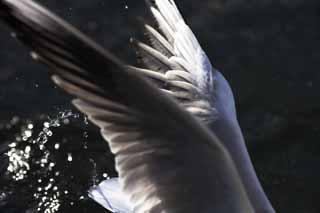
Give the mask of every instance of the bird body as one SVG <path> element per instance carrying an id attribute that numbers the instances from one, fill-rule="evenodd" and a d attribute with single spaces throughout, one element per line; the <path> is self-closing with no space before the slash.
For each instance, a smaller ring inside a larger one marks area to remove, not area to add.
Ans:
<path id="1" fill-rule="evenodd" d="M 263 191 L 252 166 L 237 119 L 233 95 L 229 85 L 221 73 L 211 66 L 210 62 L 191 30 L 185 23 L 175 3 L 171 0 L 161 0 L 147 1 L 148 6 L 158 25 L 158 30 L 145 23 L 144 27 L 150 39 L 150 45 L 133 39 L 140 61 L 139 67 L 126 65 L 111 53 L 94 42 L 75 28 L 35 2 L 26 0 L 0 0 L 0 18 L 17 32 L 17 38 L 30 48 L 33 58 L 49 66 L 52 74 L 52 80 L 61 88 L 75 98 L 72 102 L 79 110 L 88 116 L 89 120 L 99 127 L 103 136 L 115 156 L 116 168 L 119 174 L 119 179 L 111 179 L 90 190 L 88 195 L 111 211 L 118 212 L 192 213 L 196 212 L 235 213 L 265 212 L 270 213 L 274 211 Z M 103 66 L 105 70 L 95 69 Z"/>

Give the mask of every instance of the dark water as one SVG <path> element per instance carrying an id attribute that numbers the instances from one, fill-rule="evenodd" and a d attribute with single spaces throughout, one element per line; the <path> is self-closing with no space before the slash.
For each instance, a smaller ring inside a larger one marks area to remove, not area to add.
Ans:
<path id="1" fill-rule="evenodd" d="M 0 194 L 0 212 L 44 212 L 48 213 L 59 212 L 85 212 L 94 210 L 94 212 L 105 212 L 105 210 L 91 201 L 87 196 L 87 191 L 90 187 L 111 176 L 116 176 L 113 167 L 113 157 L 110 153 L 106 143 L 99 137 L 99 132 L 88 123 L 85 117 L 76 113 L 69 111 L 64 111 L 51 116 L 45 115 L 40 116 L 31 120 L 14 117 L 9 121 L 3 123 L 0 127 L 0 135 L 2 142 L 1 148 L 2 156 Z"/>
<path id="2" fill-rule="evenodd" d="M 255 166 L 266 191 L 278 212 L 303 213 L 313 213 L 320 212 L 319 200 L 320 194 L 320 186 L 318 182 L 320 178 L 320 71 L 320 32 L 319 5 L 316 0 L 205 0 L 201 1 L 181 0 L 177 3 L 188 23 L 194 31 L 215 67 L 221 70 L 229 81 L 235 94 L 240 122 Z M 0 42 L 0 170 L 0 213 L 41 212 L 107 212 L 87 197 L 86 193 L 89 187 L 110 176 L 116 176 L 113 166 L 113 157 L 98 131 L 74 110 L 70 112 L 69 98 L 51 83 L 45 68 L 33 62 L 25 49 L 12 38 L 8 29 L 1 25 Z M 130 36 L 142 37 L 136 17 L 148 15 L 143 0 L 92 0 L 62 1 L 46 0 L 42 2 L 116 54 L 129 62 L 134 62 L 134 52 L 128 48 Z"/>

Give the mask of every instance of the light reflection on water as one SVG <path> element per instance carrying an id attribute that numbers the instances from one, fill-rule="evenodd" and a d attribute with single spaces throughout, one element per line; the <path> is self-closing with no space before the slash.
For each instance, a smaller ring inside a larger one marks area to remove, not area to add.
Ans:
<path id="1" fill-rule="evenodd" d="M 80 115 L 71 111 L 66 111 L 62 112 L 59 112 L 57 116 L 51 118 L 49 117 L 41 124 L 44 126 L 37 131 L 34 127 L 34 123 L 30 121 L 20 127 L 20 132 L 14 136 L 15 140 L 9 143 L 6 155 L 8 158 L 7 174 L 13 181 L 18 182 L 29 179 L 29 170 L 36 170 L 38 179 L 32 187 L 33 189 L 33 196 L 37 203 L 37 212 L 52 213 L 58 212 L 62 202 L 62 197 L 72 193 L 72 189 L 67 186 L 66 184 L 61 187 L 57 182 L 62 172 L 55 168 L 57 163 L 53 152 L 57 152 L 62 151 L 61 142 L 55 141 L 48 142 L 54 135 L 56 130 L 70 124 L 70 119 L 75 119 L 82 122 L 87 126 L 88 123 L 86 118 L 82 119 Z M 96 168 L 96 163 L 93 159 L 89 159 L 94 168 L 94 173 L 92 176 L 92 185 L 95 185 L 99 181 L 95 170 Z M 72 152 L 67 152 L 65 155 L 66 162 L 70 163 L 74 160 Z M 19 117 L 14 117 L 7 128 L 15 124 L 19 121 Z M 83 200 L 88 195 L 84 194 L 80 194 L 79 200 Z M 84 138 L 88 138 L 88 132 L 84 130 L 82 137 Z M 83 149 L 87 149 L 86 139 L 83 148 Z M 103 178 L 108 177 L 107 173 L 103 173 Z M 74 205 L 74 201 L 69 201 L 70 206 Z M 51 148 L 48 148 L 47 144 L 51 145 Z"/>

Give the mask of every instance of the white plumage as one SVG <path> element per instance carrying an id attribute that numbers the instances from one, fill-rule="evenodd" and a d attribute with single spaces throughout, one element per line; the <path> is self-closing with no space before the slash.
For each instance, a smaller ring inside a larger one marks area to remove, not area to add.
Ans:
<path id="1" fill-rule="evenodd" d="M 134 40 L 143 67 L 134 67 L 125 65 L 109 51 L 104 49 L 66 22 L 35 2 L 27 0 L 0 0 L 0 17 L 19 34 L 18 38 L 31 48 L 36 59 L 51 67 L 53 81 L 60 87 L 75 98 L 72 103 L 100 128 L 102 135 L 107 142 L 115 156 L 116 168 L 119 174 L 119 179 L 108 180 L 91 189 L 89 193 L 92 198 L 105 207 L 114 212 L 155 213 L 227 213 L 274 212 L 262 189 L 251 164 L 237 119 L 232 91 L 221 73 L 214 69 L 189 27 L 185 23 L 173 0 L 163 0 L 147 1 L 158 25 L 159 31 L 148 25 L 144 25 L 151 41 L 149 45 Z M 151 83 L 156 82 L 157 87 Z"/>

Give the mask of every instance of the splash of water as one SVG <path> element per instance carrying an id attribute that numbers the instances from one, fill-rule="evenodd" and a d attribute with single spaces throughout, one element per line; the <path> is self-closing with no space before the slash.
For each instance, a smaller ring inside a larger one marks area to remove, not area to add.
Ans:
<path id="1" fill-rule="evenodd" d="M 14 181 L 18 182 L 28 178 L 28 173 L 31 169 L 32 166 L 39 166 L 39 176 L 44 177 L 38 179 L 37 184 L 38 185 L 35 189 L 33 196 L 38 202 L 37 212 L 54 213 L 58 211 L 61 204 L 60 198 L 62 193 L 68 192 L 68 190 L 59 188 L 55 183 L 55 177 L 59 176 L 60 172 L 54 170 L 56 163 L 51 156 L 52 154 L 47 145 L 47 143 L 54 133 L 54 129 L 64 125 L 68 125 L 70 122 L 69 118 L 79 118 L 79 114 L 74 113 L 68 110 L 69 111 L 59 112 L 58 115 L 52 118 L 50 117 L 44 122 L 41 131 L 37 133 L 34 129 L 34 124 L 30 122 L 22 126 L 20 133 L 15 136 L 15 140 L 8 145 L 9 149 L 6 154 L 8 157 L 9 163 L 7 168 L 7 172 Z M 57 151 L 60 147 L 60 143 L 55 143 L 53 148 Z M 72 161 L 72 155 L 70 152 L 67 157 L 67 161 Z M 15 117 L 11 122 L 11 124 L 19 122 Z"/>
<path id="2" fill-rule="evenodd" d="M 63 111 L 51 117 L 40 116 L 40 119 L 34 120 L 23 120 L 18 117 L 13 117 L 11 121 L 7 123 L 0 123 L 0 130 L 11 139 L 2 142 L 4 146 L 0 146 L 0 152 L 5 153 L 4 158 L 8 166 L 2 167 L 5 171 L 5 180 L 9 180 L 10 187 L 2 186 L 0 193 L 0 203 L 11 202 L 11 198 L 16 198 L 25 200 L 26 208 L 31 208 L 32 212 L 36 212 L 54 213 L 71 209 L 78 208 L 77 203 L 83 203 L 88 202 L 87 190 L 92 186 L 99 184 L 99 182 L 108 178 L 110 172 L 108 163 L 108 150 L 104 149 L 97 136 L 92 137 L 91 130 L 88 126 L 88 119 L 70 111 Z M 96 151 L 101 154 L 96 155 Z M 76 175 L 84 174 L 80 177 Z M 74 181 L 77 177 L 79 181 Z"/>

